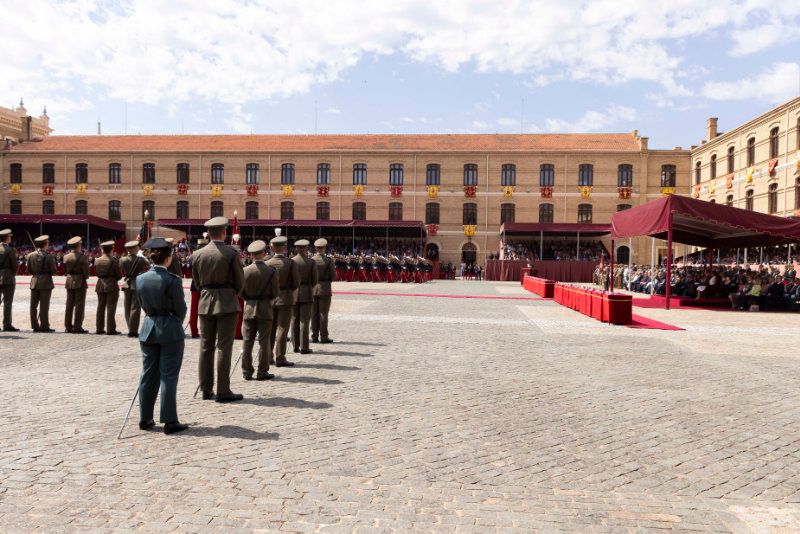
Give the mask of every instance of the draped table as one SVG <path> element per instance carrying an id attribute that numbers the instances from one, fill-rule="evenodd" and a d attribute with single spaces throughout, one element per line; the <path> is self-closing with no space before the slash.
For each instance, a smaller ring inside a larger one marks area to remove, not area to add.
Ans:
<path id="1" fill-rule="evenodd" d="M 550 260 L 532 261 L 532 274 L 538 277 L 562 282 L 583 283 L 591 283 L 597 264 L 592 261 Z"/>
<path id="2" fill-rule="evenodd" d="M 484 279 L 490 281 L 516 281 L 518 282 L 522 280 L 522 269 L 527 267 L 529 263 L 525 260 L 486 260 L 486 264 L 484 272 Z"/>

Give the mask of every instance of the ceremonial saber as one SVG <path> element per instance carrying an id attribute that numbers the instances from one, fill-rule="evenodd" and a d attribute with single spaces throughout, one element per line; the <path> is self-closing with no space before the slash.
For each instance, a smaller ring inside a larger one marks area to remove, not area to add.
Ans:
<path id="1" fill-rule="evenodd" d="M 233 376 L 233 372 L 234 372 L 241 358 L 242 354 L 241 350 L 239 354 L 239 355 L 231 368 L 231 370 L 229 374 L 229 379 Z M 195 399 L 200 389 L 200 385 L 198 383 L 198 385 L 195 392 L 193 396 Z"/>
<path id="2" fill-rule="evenodd" d="M 139 386 L 137 386 L 136 391 L 131 402 L 125 418 L 123 422 L 122 426 L 118 435 L 118 439 L 122 439 L 121 438 L 122 433 L 131 413 L 134 404 L 138 396 L 139 392 Z"/>

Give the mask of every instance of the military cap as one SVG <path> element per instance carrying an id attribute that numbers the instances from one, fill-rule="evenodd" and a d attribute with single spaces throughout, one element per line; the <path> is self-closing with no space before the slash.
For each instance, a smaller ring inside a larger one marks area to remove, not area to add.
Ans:
<path id="1" fill-rule="evenodd" d="M 309 246 L 309 241 L 305 239 L 300 239 L 302 240 L 295 241 L 294 245 L 296 246 L 305 247 Z"/>
<path id="2" fill-rule="evenodd" d="M 287 242 L 287 238 L 284 236 L 278 236 L 276 237 L 271 239 L 270 242 L 271 245 L 285 245 Z"/>
<path id="3" fill-rule="evenodd" d="M 266 250 L 267 244 L 262 240 L 253 241 L 248 247 L 247 251 L 252 254 L 257 254 L 262 252 Z"/>
<path id="4" fill-rule="evenodd" d="M 116 242 L 112 241 L 105 241 L 100 244 L 101 247 L 105 247 L 114 246 Z"/>
<path id="5" fill-rule="evenodd" d="M 0 230 L 0 237 L 5 237 L 13 234 L 11 229 L 2 229 L 4 230 Z"/>
<path id="6" fill-rule="evenodd" d="M 125 248 L 131 248 L 138 247 L 140 244 L 138 240 L 133 240 L 125 243 Z"/>
<path id="7" fill-rule="evenodd" d="M 174 241 L 174 238 L 170 237 L 166 237 L 165 240 L 169 245 L 173 245 Z"/>
<path id="8" fill-rule="evenodd" d="M 143 248 L 151 250 L 162 249 L 171 249 L 171 246 L 167 240 L 159 237 L 149 239 L 144 245 Z"/>
<path id="9" fill-rule="evenodd" d="M 82 238 L 79 236 L 75 236 L 68 240 L 67 243 L 68 245 L 73 246 L 80 244 L 82 242 Z"/>
<path id="10" fill-rule="evenodd" d="M 315 240 L 314 245 L 316 247 L 326 247 L 328 243 L 326 239 L 322 238 Z"/>
<path id="11" fill-rule="evenodd" d="M 206 221 L 203 225 L 207 228 L 216 228 L 227 227 L 229 220 L 225 217 L 219 216 L 221 217 L 215 217 Z"/>
<path id="12" fill-rule="evenodd" d="M 47 235 L 42 235 L 38 237 L 33 241 L 37 244 L 42 244 L 48 241 L 49 240 L 49 236 Z"/>

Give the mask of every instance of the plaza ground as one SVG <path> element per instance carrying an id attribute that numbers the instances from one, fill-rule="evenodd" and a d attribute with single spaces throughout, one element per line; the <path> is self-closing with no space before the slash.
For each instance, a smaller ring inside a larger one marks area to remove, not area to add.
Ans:
<path id="1" fill-rule="evenodd" d="M 368 292 L 334 297 L 331 328 L 334 345 L 314 345 L 314 355 L 294 355 L 297 367 L 277 370 L 274 382 L 244 382 L 238 368 L 231 386 L 246 396 L 244 402 L 224 405 L 196 399 L 198 340 L 188 339 L 178 395 L 179 418 L 192 426 L 186 433 L 171 436 L 138 430 L 136 408 L 121 440 L 115 439 L 137 382 L 140 365 L 137 341 L 124 337 L 30 333 L 27 285 L 19 284 L 14 307 L 15 323 L 23 332 L 0 334 L 0 532 L 476 532 L 797 532 L 800 528 L 800 375 L 797 346 L 800 328 L 797 314 L 638 309 L 634 313 L 683 327 L 685 331 L 638 330 L 605 325 L 527 293 L 514 283 L 439 281 L 423 285 L 335 283 L 335 290 Z M 51 325 L 63 333 L 64 288 L 55 289 Z M 90 290 L 85 328 L 93 332 L 96 297 Z M 124 331 L 121 305 L 117 320 Z"/>

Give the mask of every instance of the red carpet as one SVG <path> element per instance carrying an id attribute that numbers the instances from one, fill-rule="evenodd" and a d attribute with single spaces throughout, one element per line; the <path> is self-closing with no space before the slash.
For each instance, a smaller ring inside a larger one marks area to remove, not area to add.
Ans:
<path id="1" fill-rule="evenodd" d="M 671 309 L 713 310 L 712 311 L 726 310 L 730 311 L 730 305 L 722 299 L 709 299 L 697 301 L 692 300 L 691 305 L 681 304 L 681 299 L 688 301 L 687 297 L 673 297 L 671 300 Z M 666 298 L 659 295 L 655 295 L 648 298 L 639 298 L 633 297 L 632 302 L 633 306 L 642 308 L 661 309 L 665 309 Z"/>
<path id="2" fill-rule="evenodd" d="M 440 294 L 403 293 L 401 292 L 381 292 L 359 291 L 334 291 L 333 295 L 363 295 L 386 296 L 411 297 L 445 298 L 462 299 L 475 299 L 498 300 L 523 300 L 532 301 L 553 300 L 539 297 L 526 297 L 504 296 L 476 295 L 462 295 Z"/>
<path id="3" fill-rule="evenodd" d="M 632 323 L 624 326 L 629 328 L 640 329 L 651 329 L 675 331 L 683 331 L 685 329 L 642 316 L 634 314 L 632 316 Z"/>

